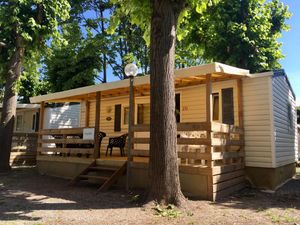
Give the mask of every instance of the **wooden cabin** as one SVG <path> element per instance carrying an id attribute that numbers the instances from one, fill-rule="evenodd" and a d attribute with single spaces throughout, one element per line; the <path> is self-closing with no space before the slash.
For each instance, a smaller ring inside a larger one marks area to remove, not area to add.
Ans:
<path id="1" fill-rule="evenodd" d="M 260 74 L 250 74 L 248 70 L 241 69 L 219 63 L 212 63 L 204 65 L 181 69 L 175 71 L 176 103 L 176 115 L 178 135 L 177 140 L 178 159 L 181 185 L 183 191 L 186 195 L 206 199 L 215 200 L 244 188 L 246 178 L 256 187 L 273 190 L 295 174 L 296 149 L 296 132 L 295 97 L 284 71 L 269 72 Z M 149 75 L 134 78 L 134 114 L 129 115 L 129 79 L 70 90 L 31 98 L 31 103 L 41 103 L 40 129 L 39 133 L 37 162 L 39 171 L 44 174 L 71 179 L 75 182 L 79 180 L 96 180 L 104 183 L 99 190 L 104 190 L 117 180 L 118 176 L 124 172 L 127 162 L 129 171 L 128 185 L 133 188 L 143 188 L 147 186 L 148 179 L 150 105 L 150 84 Z M 75 102 L 80 103 L 80 128 L 45 129 L 43 112 L 46 104 L 55 103 Z M 116 137 L 128 132 L 129 116 L 134 117 L 133 132 L 129 133 L 132 149 L 125 148 L 126 156 L 121 156 L 119 149 L 114 148 L 111 156 L 106 154 L 109 137 Z M 109 178 L 96 174 L 102 170 L 112 170 L 115 168 Z M 98 135 L 99 131 L 107 133 L 99 145 L 100 139 Z M 119 185 L 125 185 L 125 176 L 118 180 Z"/>

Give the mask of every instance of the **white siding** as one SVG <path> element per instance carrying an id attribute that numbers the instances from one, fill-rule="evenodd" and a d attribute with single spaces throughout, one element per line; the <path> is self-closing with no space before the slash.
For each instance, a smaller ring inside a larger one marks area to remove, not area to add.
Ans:
<path id="1" fill-rule="evenodd" d="M 45 108 L 44 121 L 44 128 L 47 129 L 66 128 L 79 127 L 80 125 L 80 104 L 72 105 L 65 104 L 65 105 L 59 107 L 55 107 L 53 108 L 49 107 Z"/>
<path id="2" fill-rule="evenodd" d="M 275 166 L 277 167 L 289 164 L 295 162 L 297 158 L 297 126 L 296 122 L 297 118 L 296 112 L 295 101 L 293 94 L 286 80 L 286 76 L 277 76 L 273 78 L 272 84 L 273 104 L 274 126 L 275 148 Z M 292 113 L 291 122 L 289 119 L 288 105 L 290 105 Z"/>
<path id="3" fill-rule="evenodd" d="M 298 125 L 298 160 L 300 160 L 300 125 Z"/>
<path id="4" fill-rule="evenodd" d="M 245 160 L 246 166 L 253 167 L 272 167 L 273 163 L 272 156 L 271 120 L 271 76 L 262 76 L 264 77 L 249 78 L 243 79 L 243 98 L 244 124 L 245 136 L 244 134 L 245 142 Z"/>

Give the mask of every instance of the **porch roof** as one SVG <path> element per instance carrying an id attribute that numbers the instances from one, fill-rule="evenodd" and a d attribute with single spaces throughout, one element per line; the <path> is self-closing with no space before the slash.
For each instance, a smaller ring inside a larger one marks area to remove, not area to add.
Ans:
<path id="1" fill-rule="evenodd" d="M 85 99 L 95 98 L 97 92 L 101 92 L 103 97 L 107 97 L 117 95 L 124 95 L 129 93 L 129 78 L 124 80 L 116 81 L 107 83 L 103 83 L 74 89 L 50 94 L 32 97 L 30 99 L 30 103 L 51 102 L 79 102 Z M 177 87 L 193 85 L 205 83 L 206 77 L 207 74 L 211 74 L 213 82 L 250 76 L 249 70 L 242 69 L 219 63 L 215 62 L 215 63 L 206 64 L 182 69 L 175 70 L 175 84 Z M 149 90 L 150 78 L 149 74 L 144 76 L 138 77 L 135 78 L 134 83 L 135 87 L 142 90 Z"/>

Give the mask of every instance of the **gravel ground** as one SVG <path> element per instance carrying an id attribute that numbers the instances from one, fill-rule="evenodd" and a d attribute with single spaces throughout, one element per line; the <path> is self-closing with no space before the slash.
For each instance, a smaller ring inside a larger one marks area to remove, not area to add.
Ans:
<path id="1" fill-rule="evenodd" d="M 252 189 L 246 189 L 234 195 L 216 203 L 207 201 L 189 200 L 189 210 L 184 212 L 179 212 L 175 210 L 171 210 L 165 218 L 156 214 L 154 209 L 141 207 L 134 201 L 136 193 L 127 193 L 121 190 L 113 190 L 95 195 L 96 187 L 83 185 L 71 187 L 66 180 L 39 175 L 34 167 L 32 168 L 22 168 L 14 169 L 8 174 L 4 174 L 0 175 L 0 224 L 44 224 L 48 225 L 53 224 L 81 224 L 144 224 L 247 224 L 251 225 L 258 224 L 300 224 L 300 174 L 281 188 L 274 194 L 260 192 Z M 169 218 L 173 214 L 176 218 Z"/>

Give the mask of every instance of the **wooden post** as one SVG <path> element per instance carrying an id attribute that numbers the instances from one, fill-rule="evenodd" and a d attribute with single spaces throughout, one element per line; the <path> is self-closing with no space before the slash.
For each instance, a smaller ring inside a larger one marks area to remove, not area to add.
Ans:
<path id="1" fill-rule="evenodd" d="M 39 150 L 39 148 L 42 148 L 42 144 L 41 139 L 42 141 L 43 137 L 41 133 L 42 129 L 43 131 L 44 125 L 44 114 L 45 106 L 45 102 L 43 102 L 45 101 L 41 102 L 40 106 L 39 115 L 39 124 L 38 137 L 37 142 L 38 140 L 38 145 L 37 143 L 38 149 L 36 150 Z"/>
<path id="2" fill-rule="evenodd" d="M 127 161 L 127 169 L 126 186 L 126 190 L 128 191 L 130 187 L 129 188 L 130 172 L 130 163 L 133 159 L 131 153 L 133 149 L 133 145 L 132 141 L 134 137 L 133 127 L 134 125 L 134 113 L 135 115 L 134 109 L 135 101 L 134 94 L 135 96 L 134 89 L 134 78 L 132 75 L 130 78 L 130 88 L 129 107 L 129 116 L 128 135 L 128 142 Z"/>
<path id="3" fill-rule="evenodd" d="M 207 74 L 206 77 L 206 121 L 209 125 L 210 123 L 209 130 L 207 130 L 207 139 L 211 141 L 212 141 L 211 131 L 212 113 L 211 107 L 212 95 L 212 85 L 211 74 Z M 212 172 L 208 174 L 207 181 L 208 198 L 209 200 L 213 200 L 213 167 L 214 163 L 212 160 L 208 160 L 208 167 L 210 167 L 211 171 Z M 212 157 L 213 148 L 210 143 L 210 145 L 207 146 L 207 152 L 211 154 Z"/>
<path id="4" fill-rule="evenodd" d="M 85 100 L 85 127 L 89 127 L 89 120 L 90 114 L 89 116 L 90 112 L 90 102 L 87 100 Z"/>
<path id="5" fill-rule="evenodd" d="M 243 110 L 242 93 L 243 89 L 242 88 L 242 81 L 243 80 L 239 79 L 237 81 L 237 90 L 238 106 L 238 126 L 241 128 L 243 128 Z"/>
<path id="6" fill-rule="evenodd" d="M 209 122 L 210 124 L 212 115 L 211 110 L 211 103 L 212 87 L 211 78 L 211 74 L 207 74 L 206 77 L 206 118 L 208 124 Z"/>
<path id="7" fill-rule="evenodd" d="M 97 92 L 96 95 L 96 102 L 95 119 L 95 136 L 94 141 L 95 139 L 94 146 L 94 157 L 95 159 L 99 157 L 100 157 L 99 141 L 99 137 L 98 135 L 100 128 L 100 116 L 101 98 L 101 92 Z"/>
<path id="8" fill-rule="evenodd" d="M 45 102 L 43 102 L 45 101 L 41 102 L 40 106 L 39 119 L 39 131 L 43 129 L 44 127 L 43 128 L 44 124 L 44 116 Z"/>
<path id="9" fill-rule="evenodd" d="M 242 94 L 243 88 L 242 83 L 242 79 L 238 79 L 237 82 L 237 87 L 238 111 L 238 124 L 239 128 L 243 129 L 244 128 L 243 119 L 243 103 Z M 244 134 L 239 134 L 239 139 L 240 141 L 244 141 Z M 245 162 L 244 158 L 239 158 L 239 162 L 243 164 L 243 166 L 245 166 Z M 244 146 L 240 146 L 240 152 L 244 152 Z"/>

